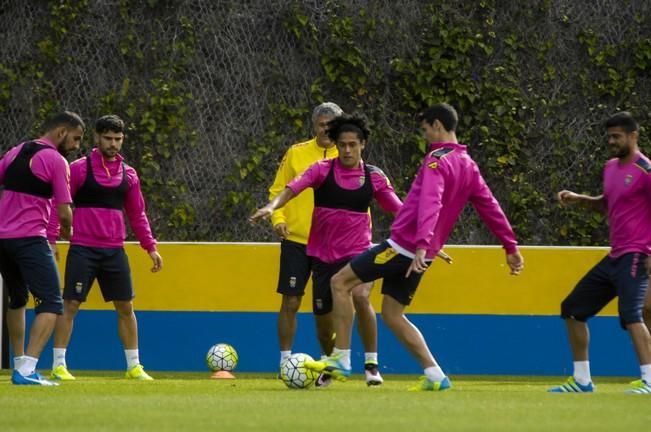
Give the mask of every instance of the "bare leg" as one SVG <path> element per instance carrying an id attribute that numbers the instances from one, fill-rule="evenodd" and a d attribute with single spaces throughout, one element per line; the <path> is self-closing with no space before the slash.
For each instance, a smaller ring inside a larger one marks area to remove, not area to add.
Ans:
<path id="1" fill-rule="evenodd" d="M 54 341 L 53 348 L 67 348 L 70 340 L 76 315 L 80 307 L 80 302 L 75 300 L 64 300 L 64 309 L 63 314 L 57 317 L 54 335 Z"/>
<path id="2" fill-rule="evenodd" d="M 317 335 L 322 352 L 326 355 L 331 355 L 334 345 L 333 334 L 334 336 L 333 323 L 333 318 L 332 313 L 321 315 L 315 315 L 315 319 Z"/>
<path id="3" fill-rule="evenodd" d="M 117 313 L 118 327 L 118 333 L 125 350 L 134 350 L 138 349 L 138 329 L 137 322 L 133 308 L 133 303 L 130 301 L 113 301 Z"/>
<path id="4" fill-rule="evenodd" d="M 418 328 L 409 321 L 404 314 L 404 306 L 388 295 L 383 295 L 382 318 L 387 325 L 402 344 L 416 359 L 424 369 L 438 365 L 428 347 L 424 338 Z"/>
<path id="5" fill-rule="evenodd" d="M 13 352 L 14 356 L 19 357 L 24 355 L 25 351 L 25 315 L 26 307 L 15 309 L 7 309 L 7 317 L 6 319 L 9 339 Z"/>
<path id="6" fill-rule="evenodd" d="M 587 324 L 570 318 L 569 317 L 566 321 L 568 336 L 572 351 L 574 361 L 589 361 L 589 354 L 588 350 L 589 346 L 589 330 Z"/>
<path id="7" fill-rule="evenodd" d="M 354 287 L 362 283 L 353 272 L 349 263 L 331 278 L 331 285 L 333 300 L 334 326 L 336 334 L 335 348 L 346 350 L 350 349 L 351 345 L 351 337 L 354 315 L 354 311 L 351 293 Z"/>
<path id="8" fill-rule="evenodd" d="M 363 283 L 355 287 L 352 292 L 353 302 L 357 317 L 358 330 L 365 352 L 378 352 L 377 333 L 377 319 L 375 311 L 369 299 L 373 283 L 370 283 Z"/>
<path id="9" fill-rule="evenodd" d="M 647 326 L 643 323 L 635 323 L 626 325 L 631 337 L 640 365 L 646 365 L 651 364 L 651 338 Z"/>
<path id="10" fill-rule="evenodd" d="M 278 316 L 278 336 L 280 348 L 281 351 L 287 351 L 291 350 L 295 336 L 297 327 L 297 322 L 296 315 L 301 303 L 302 297 L 297 296 L 283 295 L 281 306 Z"/>
<path id="11" fill-rule="evenodd" d="M 45 345 L 53 333 L 57 318 L 57 314 L 48 312 L 43 312 L 36 315 L 31 327 L 29 341 L 25 354 L 30 357 L 39 358 L 42 351 Z"/>

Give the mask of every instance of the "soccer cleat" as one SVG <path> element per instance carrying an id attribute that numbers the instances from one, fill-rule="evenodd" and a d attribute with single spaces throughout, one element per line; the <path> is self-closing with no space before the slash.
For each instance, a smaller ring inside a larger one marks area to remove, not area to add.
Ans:
<path id="1" fill-rule="evenodd" d="M 640 379 L 635 381 L 631 382 L 631 387 L 633 387 L 629 389 L 624 393 L 631 394 L 651 394 L 651 384 L 650 384 L 645 381 Z"/>
<path id="2" fill-rule="evenodd" d="M 586 385 L 583 385 L 575 381 L 574 377 L 570 376 L 564 383 L 559 386 L 551 388 L 546 391 L 556 393 L 591 393 L 595 390 L 594 386 L 591 382 Z"/>
<path id="3" fill-rule="evenodd" d="M 64 365 L 60 365 L 55 368 L 52 371 L 50 375 L 50 379 L 64 381 L 71 381 L 77 379 L 66 369 L 68 368 Z"/>
<path id="4" fill-rule="evenodd" d="M 125 377 L 129 379 L 144 380 L 146 381 L 153 380 L 153 378 L 145 372 L 143 366 L 139 364 L 129 370 L 125 373 Z"/>
<path id="5" fill-rule="evenodd" d="M 315 372 L 330 375 L 339 380 L 345 381 L 347 377 L 349 377 L 351 373 L 351 368 L 344 368 L 340 360 L 340 356 L 330 356 L 318 361 L 305 361 L 304 365 L 306 368 Z"/>
<path id="6" fill-rule="evenodd" d="M 329 386 L 333 381 L 332 376 L 324 373 L 321 373 L 317 378 L 315 381 L 315 387 L 320 388 L 325 388 Z"/>
<path id="7" fill-rule="evenodd" d="M 43 377 L 37 372 L 35 372 L 30 375 L 26 376 L 22 375 L 15 369 L 12 374 L 11 380 L 13 384 L 18 385 L 30 385 L 53 386 L 58 386 L 59 384 L 48 380 Z"/>
<path id="8" fill-rule="evenodd" d="M 443 391 L 448 389 L 452 387 L 451 383 L 448 377 L 444 377 L 443 380 L 436 382 L 430 381 L 426 376 L 422 376 L 418 384 L 408 389 L 410 391 Z"/>
<path id="9" fill-rule="evenodd" d="M 375 363 L 366 363 L 364 367 L 365 369 L 365 377 L 367 386 L 377 386 L 383 384 L 383 379 L 378 369 L 378 365 Z"/>

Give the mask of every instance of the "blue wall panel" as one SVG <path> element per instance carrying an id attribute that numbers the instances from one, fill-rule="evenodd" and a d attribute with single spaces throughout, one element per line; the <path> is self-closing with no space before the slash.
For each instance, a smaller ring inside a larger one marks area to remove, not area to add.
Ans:
<path id="1" fill-rule="evenodd" d="M 570 375 L 572 365 L 563 321 L 557 317 L 547 316 L 465 315 L 431 315 L 415 314 L 408 316 L 421 330 L 429 343 L 434 355 L 447 373 L 458 374 Z M 161 312 L 141 311 L 136 313 L 139 321 L 141 361 L 150 371 L 206 371 L 204 356 L 211 345 L 218 342 L 230 342 L 238 350 L 240 361 L 237 370 L 244 372 L 273 372 L 278 362 L 276 313 L 209 312 Z M 115 311 L 81 310 L 77 318 L 67 358 L 70 369 L 120 370 L 125 368 L 124 354 L 117 335 Z M 595 317 L 590 323 L 592 338 L 592 371 L 594 375 L 638 376 L 639 368 L 627 333 L 621 330 L 616 317 Z M 378 318 L 381 367 L 385 373 L 421 373 L 421 369 Z M 298 315 L 299 327 L 294 352 L 306 352 L 314 356 L 318 353 L 312 314 L 302 313 Z M 359 339 L 353 335 L 353 367 L 356 372 L 362 372 L 363 352 Z M 51 366 L 51 341 L 41 357 L 38 368 L 45 370 Z M 33 317 L 33 312 L 28 311 L 28 321 Z"/>

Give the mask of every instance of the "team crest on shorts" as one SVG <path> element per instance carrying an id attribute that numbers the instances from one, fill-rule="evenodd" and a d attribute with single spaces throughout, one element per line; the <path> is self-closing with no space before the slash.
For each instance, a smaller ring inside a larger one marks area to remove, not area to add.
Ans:
<path id="1" fill-rule="evenodd" d="M 295 288 L 296 286 L 296 277 L 290 277 L 289 282 L 291 288 Z"/>
<path id="2" fill-rule="evenodd" d="M 77 294 L 81 294 L 83 289 L 83 285 L 82 282 L 77 282 L 75 285 L 75 291 Z"/>

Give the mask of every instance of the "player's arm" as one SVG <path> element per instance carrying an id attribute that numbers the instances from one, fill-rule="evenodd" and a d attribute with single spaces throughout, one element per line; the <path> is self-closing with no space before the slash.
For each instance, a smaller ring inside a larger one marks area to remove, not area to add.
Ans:
<path id="1" fill-rule="evenodd" d="M 426 159 L 422 168 L 423 181 L 419 199 L 419 205 L 417 219 L 416 238 L 415 236 L 416 246 L 415 256 L 406 273 L 406 278 L 413 272 L 420 273 L 424 272 L 428 266 L 426 259 L 427 249 L 429 248 L 440 213 L 442 206 L 442 202 L 445 185 L 443 171 L 445 168 L 443 164 L 432 164 L 430 160 Z"/>
<path id="2" fill-rule="evenodd" d="M 269 201 L 273 200 L 278 195 L 283 192 L 287 185 L 295 176 L 292 162 L 293 160 L 293 148 L 290 147 L 285 154 L 279 165 L 278 169 L 275 176 L 273 184 L 269 188 Z M 271 223 L 277 233 L 283 238 L 287 235 L 286 224 L 286 216 L 283 208 L 279 208 L 271 215 Z"/>
<path id="3" fill-rule="evenodd" d="M 254 214 L 249 218 L 249 222 L 254 223 L 261 219 L 269 219 L 273 214 L 275 210 L 282 207 L 289 201 L 296 196 L 292 189 L 286 187 L 283 191 L 278 194 L 266 205 L 256 210 Z"/>
<path id="4" fill-rule="evenodd" d="M 374 197 L 381 209 L 388 213 L 395 215 L 402 206 L 402 202 L 395 192 L 395 191 L 388 177 L 378 167 L 373 167 L 373 171 L 371 173 L 371 179 L 374 192 Z"/>
<path id="5" fill-rule="evenodd" d="M 163 260 L 157 249 L 157 243 L 153 236 L 151 228 L 146 213 L 146 207 L 143 194 L 142 193 L 138 176 L 134 170 L 129 169 L 125 174 L 128 178 L 129 187 L 125 199 L 125 212 L 135 236 L 139 242 L 141 247 L 146 250 L 152 261 L 152 265 L 151 272 L 157 272 L 163 269 Z"/>
<path id="6" fill-rule="evenodd" d="M 489 229 L 501 242 L 505 250 L 507 263 L 512 275 L 517 275 L 524 269 L 524 259 L 518 249 L 515 234 L 505 214 L 478 170 L 471 174 L 475 176 L 475 185 L 470 200 L 483 222 Z"/>
<path id="7" fill-rule="evenodd" d="M 72 211 L 70 203 L 57 204 L 57 213 L 60 227 L 59 232 L 60 237 L 65 240 L 69 240 L 71 236 L 72 226 Z"/>
<path id="8" fill-rule="evenodd" d="M 607 209 L 606 206 L 606 201 L 603 194 L 598 196 L 593 196 L 582 194 L 578 194 L 568 190 L 563 190 L 557 193 L 557 198 L 562 206 L 578 205 L 596 212 L 605 213 Z"/>

